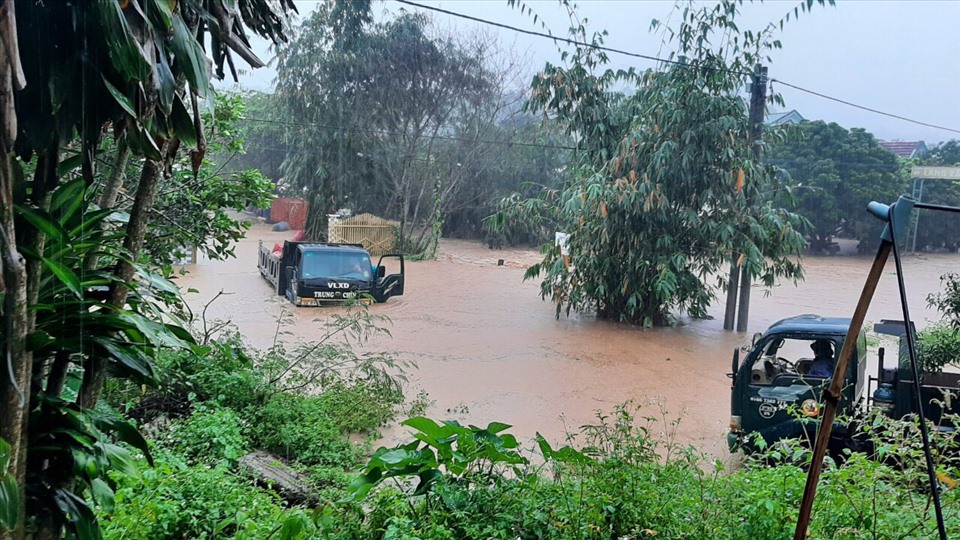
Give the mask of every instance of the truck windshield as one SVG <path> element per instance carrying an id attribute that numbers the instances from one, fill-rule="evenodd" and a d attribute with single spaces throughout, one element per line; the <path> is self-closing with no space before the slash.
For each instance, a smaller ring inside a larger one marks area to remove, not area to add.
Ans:
<path id="1" fill-rule="evenodd" d="M 321 251 L 304 251 L 301 268 L 302 277 L 306 279 L 313 278 L 333 278 L 367 280 L 371 279 L 372 271 L 369 257 L 362 253 L 331 251 L 327 250 Z"/>
<path id="2" fill-rule="evenodd" d="M 837 340 L 826 338 L 805 339 L 789 337 L 787 338 L 775 338 L 762 345 L 761 354 L 757 356 L 751 370 L 751 381 L 755 384 L 772 384 L 777 377 L 782 374 L 824 378 L 832 377 L 838 346 Z"/>

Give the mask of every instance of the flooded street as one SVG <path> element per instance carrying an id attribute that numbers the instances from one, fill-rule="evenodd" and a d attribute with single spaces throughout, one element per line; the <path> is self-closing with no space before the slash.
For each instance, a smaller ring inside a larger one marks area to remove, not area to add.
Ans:
<path id="1" fill-rule="evenodd" d="M 608 411 L 626 400 L 662 399 L 672 418 L 682 416 L 676 439 L 694 444 L 718 458 L 726 454 L 724 435 L 729 416 L 729 373 L 732 350 L 778 319 L 804 313 L 850 317 L 872 260 L 852 257 L 805 258 L 806 282 L 781 285 L 765 296 L 762 287 L 753 289 L 749 334 L 722 331 L 723 307 L 719 302 L 711 308 L 712 320 L 685 320 L 680 327 L 645 330 L 579 316 L 555 318 L 555 306 L 540 300 L 538 282 L 521 280 L 526 267 L 539 259 L 534 250 L 490 250 L 480 243 L 444 239 L 438 261 L 407 262 L 405 295 L 369 308 L 392 319 L 391 336 L 368 344 L 371 350 L 388 351 L 419 366 L 409 373 L 408 399 L 422 389 L 430 395 L 429 417 L 453 418 L 478 425 L 497 420 L 513 425 L 513 433 L 526 442 L 538 431 L 555 442 L 593 420 L 596 410 Z M 342 308 L 297 308 L 271 293 L 271 288 L 259 275 L 255 264 L 258 239 L 269 245 L 292 237 L 294 232 L 274 233 L 265 225 L 255 225 L 236 249 L 237 258 L 224 262 L 202 260 L 178 281 L 182 288 L 193 287 L 201 292 L 185 295 L 196 312 L 222 289 L 224 293 L 207 311 L 207 319 L 231 319 L 253 347 L 268 347 L 273 341 L 278 316 L 285 310 L 293 315 L 291 331 L 306 341 L 320 332 L 324 319 Z M 911 312 L 921 328 L 935 314 L 926 308 L 926 295 L 939 289 L 939 275 L 957 269 L 960 255 L 921 255 L 904 260 Z M 866 320 L 901 319 L 894 268 L 891 258 Z M 409 438 L 395 427 L 384 432 L 388 444 Z M 659 413 L 655 407 L 645 407 L 649 414 Z"/>

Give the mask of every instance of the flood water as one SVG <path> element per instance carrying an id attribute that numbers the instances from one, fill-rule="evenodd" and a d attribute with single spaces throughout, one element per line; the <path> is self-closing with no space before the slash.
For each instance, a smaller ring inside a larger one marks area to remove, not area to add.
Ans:
<path id="1" fill-rule="evenodd" d="M 722 331 L 723 306 L 721 301 L 711 308 L 712 320 L 686 320 L 678 327 L 648 330 L 600 321 L 588 316 L 555 317 L 554 305 L 541 301 L 537 282 L 521 280 L 526 267 L 539 259 L 535 251 L 521 249 L 489 250 L 481 243 L 444 239 L 437 261 L 407 262 L 405 294 L 369 309 L 390 318 L 392 338 L 381 338 L 367 345 L 372 350 L 393 352 L 398 358 L 415 362 L 418 367 L 409 373 L 408 399 L 424 389 L 429 395 L 428 416 L 483 425 L 491 421 L 505 421 L 522 441 L 530 441 L 538 431 L 555 443 L 595 419 L 595 413 L 629 400 L 661 400 L 672 418 L 683 417 L 676 432 L 677 441 L 694 444 L 717 458 L 726 455 L 724 435 L 729 417 L 729 373 L 732 351 L 777 320 L 806 312 L 829 316 L 851 316 L 873 257 L 805 257 L 806 281 L 779 285 L 766 296 L 762 287 L 753 288 L 749 333 Z M 207 319 L 230 319 L 253 347 L 268 347 L 273 341 L 279 316 L 285 311 L 293 315 L 289 329 L 306 341 L 322 332 L 323 320 L 343 308 L 297 308 L 272 294 L 270 286 L 257 274 L 256 259 L 258 240 L 269 245 L 292 237 L 294 232 L 272 233 L 267 225 L 257 224 L 236 247 L 237 258 L 227 261 L 205 261 L 189 267 L 190 274 L 178 280 L 182 288 L 193 287 L 201 292 L 185 295 L 195 312 L 222 290 L 224 295 L 208 307 Z M 926 294 L 939 290 L 939 275 L 958 269 L 959 255 L 939 254 L 910 256 L 903 261 L 912 316 L 920 328 L 936 314 L 926 307 Z M 902 319 L 892 258 L 877 289 L 867 320 Z M 386 443 L 410 440 L 401 428 L 386 429 Z M 645 406 L 650 414 L 659 412 L 655 406 Z"/>

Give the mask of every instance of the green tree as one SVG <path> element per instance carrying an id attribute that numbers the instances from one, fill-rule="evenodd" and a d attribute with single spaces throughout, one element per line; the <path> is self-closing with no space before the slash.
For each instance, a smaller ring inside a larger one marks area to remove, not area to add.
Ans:
<path id="1" fill-rule="evenodd" d="M 923 164 L 946 166 L 960 166 L 960 140 L 954 139 L 942 142 L 930 149 L 921 159 Z"/>
<path id="2" fill-rule="evenodd" d="M 879 236 L 880 224 L 863 210 L 871 200 L 885 201 L 893 200 L 905 190 L 906 180 L 896 156 L 880 146 L 872 134 L 858 128 L 848 130 L 836 124 L 816 121 L 800 123 L 794 136 L 783 143 L 772 147 L 766 158 L 768 163 L 781 167 L 788 175 L 787 185 L 791 188 L 794 204 L 790 206 L 810 223 L 804 231 L 809 239 L 811 252 L 827 251 L 835 236 L 842 235 L 859 240 L 864 249 Z"/>
<path id="3" fill-rule="evenodd" d="M 798 217 L 763 200 L 765 194 L 776 188 L 777 169 L 756 159 L 748 135 L 747 105 L 739 95 L 743 79 L 770 49 L 780 47 L 769 28 L 762 32 L 740 32 L 735 23 L 739 3 L 731 0 L 700 9 L 683 9 L 680 28 L 664 32 L 682 59 L 659 70 L 641 73 L 605 70 L 606 55 L 591 47 L 577 46 L 569 56 L 569 68 L 548 65 L 533 81 L 531 107 L 555 117 L 578 141 L 579 158 L 584 172 L 558 192 L 544 193 L 545 201 L 555 195 L 556 220 L 571 232 L 569 261 L 561 257 L 558 249 L 547 249 L 544 260 L 527 271 L 528 278 L 545 273 L 540 293 L 556 302 L 558 316 L 562 311 L 594 309 L 599 317 L 646 325 L 668 325 L 675 309 L 702 317 L 715 295 L 714 281 L 733 252 L 740 264 L 770 287 L 779 276 L 797 280 L 803 274 L 794 257 L 804 246 Z M 572 38 L 588 42 L 585 26 L 575 21 Z M 637 87 L 629 96 L 612 89 L 625 83 Z M 592 44 L 602 44 L 602 34 L 592 36 Z M 712 45 L 707 36 L 724 36 Z"/>
<path id="4" fill-rule="evenodd" d="M 108 374 L 148 384 L 154 382 L 152 356 L 158 348 L 189 346 L 191 337 L 163 311 L 177 291 L 139 263 L 156 197 L 181 148 L 190 149 L 190 169 L 196 175 L 205 155 L 200 99 L 211 97 L 212 66 L 203 49 L 209 46 L 219 77 L 237 54 L 255 67 L 263 64 L 249 51 L 245 27 L 269 39 L 282 40 L 282 16 L 294 8 L 290 1 L 247 0 L 240 5 L 230 0 L 96 0 L 87 2 L 4 2 L 0 7 L 0 245 L 3 280 L 2 339 L 5 366 L 0 372 L 0 438 L 10 445 L 9 476 L 4 475 L 4 493 L 12 482 L 18 487 L 15 498 L 4 497 L 4 525 L 0 538 L 22 539 L 29 529 L 38 538 L 99 538 L 99 531 L 91 505 L 110 506 L 113 496 L 108 470 L 131 472 L 129 453 L 115 443 L 122 440 L 150 454 L 134 428 L 96 405 Z M 108 176 L 102 198 L 93 196 L 104 132 L 118 140 L 113 171 L 122 171 L 130 156 L 144 161 L 127 220 L 115 222 L 113 207 L 122 174 Z"/>
<path id="5" fill-rule="evenodd" d="M 287 188 L 312 200 L 308 235 L 322 236 L 326 213 L 341 207 L 369 211 L 399 220 L 415 251 L 423 250 L 426 238 L 436 239 L 446 213 L 459 212 L 474 204 L 472 180 L 490 173 L 499 153 L 517 133 L 508 122 L 519 113 L 519 96 L 507 92 L 516 66 L 497 52 L 494 41 L 488 36 L 446 35 L 435 30 L 426 16 L 404 12 L 392 20 L 373 24 L 365 3 L 335 2 L 324 5 L 305 22 L 289 45 L 278 49 L 277 101 L 290 127 L 286 140 L 289 150 L 282 168 Z"/>
<path id="6" fill-rule="evenodd" d="M 940 212 L 920 211 L 916 229 L 916 248 L 922 250 L 930 249 L 956 251 L 960 248 L 960 224 L 955 215 Z M 923 180 L 922 202 L 953 206 L 960 206 L 960 182 L 954 180 L 934 179 Z M 960 141 L 956 139 L 940 143 L 919 159 L 919 164 L 939 166 L 960 166 Z"/>

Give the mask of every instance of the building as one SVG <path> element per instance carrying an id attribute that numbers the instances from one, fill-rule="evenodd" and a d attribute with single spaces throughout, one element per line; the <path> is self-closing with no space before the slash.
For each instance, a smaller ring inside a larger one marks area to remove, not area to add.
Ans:
<path id="1" fill-rule="evenodd" d="M 795 110 L 792 110 L 784 112 L 771 112 L 766 115 L 765 122 L 768 125 L 800 124 L 806 119 Z"/>
<path id="2" fill-rule="evenodd" d="M 903 158 L 915 158 L 920 156 L 927 152 L 927 147 L 923 141 L 878 141 L 879 145 L 893 153 L 897 156 Z"/>

